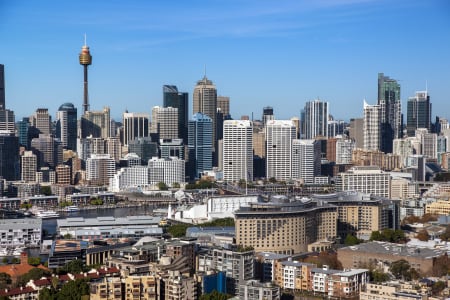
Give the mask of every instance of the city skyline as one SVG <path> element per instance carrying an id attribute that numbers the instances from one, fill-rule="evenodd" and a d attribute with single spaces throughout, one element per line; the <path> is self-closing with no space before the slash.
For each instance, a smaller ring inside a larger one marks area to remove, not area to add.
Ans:
<path id="1" fill-rule="evenodd" d="M 180 91 L 189 93 L 192 100 L 195 83 L 205 75 L 217 86 L 217 95 L 230 97 L 230 113 L 236 119 L 248 114 L 259 120 L 264 106 L 273 106 L 275 119 L 286 119 L 299 115 L 306 102 L 317 98 L 330 103 L 329 111 L 337 120 L 363 116 L 363 98 L 370 104 L 377 104 L 377 76 L 380 71 L 401 84 L 402 113 L 406 115 L 407 100 L 418 91 L 428 89 L 433 107 L 433 121 L 435 115 L 449 117 L 447 100 L 450 96 L 450 87 L 444 83 L 450 76 L 450 40 L 446 31 L 450 24 L 450 4 L 445 1 L 398 1 L 342 0 L 338 1 L 299 2 L 289 1 L 275 5 L 269 1 L 240 1 L 213 2 L 207 5 L 201 2 L 146 3 L 142 1 L 97 3 L 61 3 L 47 0 L 42 3 L 4 1 L 0 5 L 0 31 L 4 45 L 0 50 L 1 64 L 5 65 L 6 108 L 13 110 L 17 120 L 30 115 L 39 107 L 47 107 L 53 119 L 59 106 L 67 102 L 73 103 L 81 114 L 83 102 L 83 71 L 77 59 L 86 32 L 88 45 L 94 58 L 89 70 L 89 103 L 91 110 L 100 110 L 107 105 L 111 107 L 111 117 L 120 120 L 124 111 L 150 113 L 152 106 L 163 106 L 162 85 L 176 85 Z"/>

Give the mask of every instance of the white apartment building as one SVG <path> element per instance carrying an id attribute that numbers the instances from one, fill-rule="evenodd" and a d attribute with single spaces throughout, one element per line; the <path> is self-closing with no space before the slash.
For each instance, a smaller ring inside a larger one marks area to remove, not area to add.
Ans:
<path id="1" fill-rule="evenodd" d="M 171 187 L 174 183 L 181 183 L 185 182 L 185 161 L 178 158 L 179 157 L 160 158 L 154 157 L 148 161 L 149 173 L 149 184 L 156 184 L 160 182 L 163 182 Z"/>
<path id="2" fill-rule="evenodd" d="M 37 161 L 37 156 L 31 151 L 25 151 L 23 155 L 21 157 L 21 180 L 27 182 L 34 182 L 36 181 Z"/>
<path id="3" fill-rule="evenodd" d="M 277 180 L 287 180 L 292 178 L 292 145 L 293 141 L 296 137 L 296 128 L 294 122 L 291 120 L 269 120 L 266 125 L 266 174 L 267 178 L 274 178 Z"/>
<path id="4" fill-rule="evenodd" d="M 246 181 L 253 181 L 253 125 L 251 121 L 247 120 L 225 120 L 223 127 L 223 177 L 225 181 L 236 182 L 242 179 Z"/>
<path id="5" fill-rule="evenodd" d="M 135 166 L 133 167 L 129 167 L 121 168 L 113 177 L 110 182 L 109 190 L 113 192 L 120 192 L 129 189 L 134 189 L 145 188 L 149 186 L 149 174 L 150 170 L 148 166 Z"/>
<path id="6" fill-rule="evenodd" d="M 93 154 L 86 160 L 86 180 L 91 182 L 91 184 L 109 185 L 109 180 L 114 177 L 115 171 L 115 162 L 113 158 L 108 154 Z"/>
<path id="7" fill-rule="evenodd" d="M 401 166 L 402 167 L 406 166 L 406 160 L 408 156 L 415 154 L 420 154 L 421 152 L 421 142 L 418 138 L 414 137 L 406 137 L 408 138 L 398 139 L 394 139 L 393 142 L 393 154 L 396 155 L 400 156 Z"/>
<path id="8" fill-rule="evenodd" d="M 341 191 L 357 191 L 383 197 L 390 198 L 390 191 L 391 179 L 390 174 L 382 171 L 379 167 L 375 166 L 355 166 L 346 172 L 340 173 L 337 179 L 336 190 Z"/>
<path id="9" fill-rule="evenodd" d="M 2 248 L 27 245 L 30 246 L 39 246 L 41 241 L 42 223 L 42 219 L 33 219 L 27 218 L 25 219 L 0 219 L 0 247 Z"/>
<path id="10" fill-rule="evenodd" d="M 370 105 L 364 100 L 364 118 L 363 125 L 364 147 L 365 150 L 379 150 L 381 145 L 381 110 L 380 105 Z"/>
<path id="11" fill-rule="evenodd" d="M 315 140 L 306 140 L 294 139 L 292 142 L 292 179 L 296 179 L 301 180 L 305 183 L 310 184 L 314 183 L 314 177 L 320 175 L 320 169 L 321 165 L 320 158 L 320 144 Z"/>
<path id="12" fill-rule="evenodd" d="M 151 133 L 159 133 L 160 139 L 174 139 L 179 138 L 178 133 L 178 108 L 170 107 L 164 107 L 156 106 L 152 108 L 152 112 Z"/>

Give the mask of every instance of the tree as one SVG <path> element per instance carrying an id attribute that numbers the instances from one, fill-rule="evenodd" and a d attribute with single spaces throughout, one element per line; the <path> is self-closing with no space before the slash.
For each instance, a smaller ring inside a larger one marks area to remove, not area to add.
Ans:
<path id="1" fill-rule="evenodd" d="M 76 274 L 81 273 L 86 269 L 84 269 L 85 267 L 82 260 L 76 259 L 67 263 L 63 268 L 67 273 Z"/>
<path id="2" fill-rule="evenodd" d="M 90 200 L 90 204 L 93 205 L 103 205 L 103 200 L 99 198 L 91 198 Z"/>
<path id="3" fill-rule="evenodd" d="M 354 245 L 359 244 L 359 242 L 358 238 L 351 234 L 347 234 L 346 238 L 345 239 L 345 245 L 349 246 L 353 246 Z"/>
<path id="4" fill-rule="evenodd" d="M 35 266 L 39 266 L 37 265 L 41 264 L 41 260 L 40 257 L 28 257 L 28 264 Z"/>
<path id="5" fill-rule="evenodd" d="M 44 196 L 48 196 L 52 195 L 51 188 L 50 186 L 41 186 L 40 189 L 41 194 L 46 195 Z"/>
<path id="6" fill-rule="evenodd" d="M 50 276 L 51 274 L 49 271 L 38 268 L 33 268 L 27 273 L 19 277 L 17 281 L 17 285 L 19 286 L 23 286 L 31 280 L 37 280 L 43 277 Z"/>
<path id="7" fill-rule="evenodd" d="M 180 188 L 180 184 L 177 182 L 175 182 L 172 184 L 172 188 Z"/>
<path id="8" fill-rule="evenodd" d="M 384 229 L 381 232 L 377 231 L 372 232 L 370 239 L 372 241 L 383 241 L 395 243 L 406 242 L 406 237 L 403 231 L 402 230 Z"/>
<path id="9" fill-rule="evenodd" d="M 416 238 L 420 240 L 421 241 L 427 241 L 431 238 L 430 237 L 426 229 L 421 229 L 423 230 L 420 230 L 416 236 Z"/>
<path id="10" fill-rule="evenodd" d="M 411 275 L 410 272 L 411 266 L 406 260 L 402 259 L 391 263 L 391 265 L 389 269 L 393 276 L 398 279 L 409 280 L 411 279 Z"/>
<path id="11" fill-rule="evenodd" d="M 386 273 L 382 271 L 375 269 L 376 270 L 369 271 L 369 275 L 372 281 L 372 282 L 379 283 L 388 281 L 390 278 L 389 274 Z"/>
<path id="12" fill-rule="evenodd" d="M 89 286 L 87 282 L 82 279 L 78 279 L 73 281 L 69 281 L 63 285 L 61 289 L 57 294 L 57 299 L 60 300 L 77 300 L 81 299 L 83 295 L 89 295 Z"/>
<path id="13" fill-rule="evenodd" d="M 3 272 L 1 273 L 0 274 L 0 289 L 4 289 L 8 287 L 12 282 L 11 276 L 8 274 Z"/>
<path id="14" fill-rule="evenodd" d="M 65 239 L 72 239 L 73 237 L 70 233 L 66 233 L 63 237 Z"/>
<path id="15" fill-rule="evenodd" d="M 450 226 L 448 225 L 447 224 L 445 232 L 442 234 L 441 234 L 440 238 L 445 241 L 450 241 Z"/>
<path id="16" fill-rule="evenodd" d="M 204 294 L 200 296 L 199 300 L 224 300 L 228 299 L 232 297 L 232 295 L 221 293 L 216 290 L 214 290 L 210 293 Z"/>
<path id="17" fill-rule="evenodd" d="M 175 225 L 171 225 L 167 230 L 167 231 L 171 236 L 175 238 L 177 237 L 181 237 L 186 235 L 186 231 L 189 225 L 185 224 L 173 224 Z"/>
<path id="18" fill-rule="evenodd" d="M 434 283 L 431 288 L 432 288 L 432 294 L 435 295 L 440 295 L 441 292 L 445 289 L 446 285 L 445 283 L 441 281 L 438 281 Z"/>
<path id="19" fill-rule="evenodd" d="M 445 253 L 444 255 L 437 257 L 433 265 L 432 270 L 432 275 L 437 277 L 441 277 L 442 276 L 447 275 L 448 272 L 450 268 L 450 261 L 447 255 Z"/>
<path id="20" fill-rule="evenodd" d="M 39 291 L 38 298 L 40 300 L 55 300 L 56 298 L 56 294 L 57 294 L 55 290 L 54 289 L 50 289 L 46 287 L 44 287 Z"/>
<path id="21" fill-rule="evenodd" d="M 167 187 L 166 183 L 162 182 L 159 182 L 157 185 L 159 190 L 164 191 L 168 190 L 168 185 Z"/>

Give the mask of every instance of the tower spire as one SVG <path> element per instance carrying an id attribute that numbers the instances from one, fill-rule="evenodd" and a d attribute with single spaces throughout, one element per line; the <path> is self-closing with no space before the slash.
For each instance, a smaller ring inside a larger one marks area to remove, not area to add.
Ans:
<path id="1" fill-rule="evenodd" d="M 88 95 L 88 66 L 91 65 L 92 61 L 92 57 L 90 54 L 89 47 L 87 46 L 86 39 L 86 33 L 84 36 L 84 47 L 83 45 L 79 56 L 79 62 L 81 66 L 82 64 L 84 71 L 84 87 L 83 108 L 83 113 L 85 113 L 89 110 Z"/>

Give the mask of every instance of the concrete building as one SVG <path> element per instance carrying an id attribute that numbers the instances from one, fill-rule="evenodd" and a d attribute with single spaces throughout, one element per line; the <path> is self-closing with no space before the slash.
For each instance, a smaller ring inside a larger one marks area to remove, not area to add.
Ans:
<path id="1" fill-rule="evenodd" d="M 32 151 L 25 151 L 23 155 L 21 157 L 21 180 L 27 182 L 35 182 L 36 180 L 37 162 L 37 158 L 35 154 L 34 155 Z"/>
<path id="2" fill-rule="evenodd" d="M 121 168 L 113 177 L 110 182 L 109 190 L 113 192 L 119 192 L 129 190 L 143 189 L 147 188 L 150 184 L 149 177 L 150 170 L 148 166 L 135 166 L 133 167 L 129 167 Z"/>
<path id="3" fill-rule="evenodd" d="M 40 246 L 42 233 L 42 219 L 28 219 L 0 219 L 0 246 L 3 250 L 7 247 L 23 246 L 27 246 L 31 247 Z"/>
<path id="4" fill-rule="evenodd" d="M 261 283 L 256 280 L 251 280 L 246 282 L 239 285 L 239 299 L 246 300 L 259 300 L 268 299 L 277 300 L 281 299 L 281 294 L 280 287 L 272 283 Z"/>
<path id="5" fill-rule="evenodd" d="M 175 139 L 179 138 L 178 117 L 178 109 L 173 107 L 164 107 L 156 106 L 152 108 L 152 113 L 151 132 L 158 135 L 160 139 Z"/>
<path id="6" fill-rule="evenodd" d="M 56 183 L 59 184 L 66 185 L 70 185 L 72 176 L 71 173 L 71 168 L 70 166 L 62 164 L 57 166 L 55 171 L 56 175 Z"/>
<path id="7" fill-rule="evenodd" d="M 390 198 L 390 184 L 391 178 L 389 173 L 383 172 L 379 167 L 369 166 L 357 166 L 359 167 L 354 167 L 347 171 L 339 174 L 336 185 L 336 191 L 357 191 L 383 197 Z"/>
<path id="8" fill-rule="evenodd" d="M 172 107 L 178 109 L 178 131 L 179 129 L 178 137 L 182 139 L 184 144 L 187 144 L 188 140 L 188 128 L 189 110 L 188 105 L 189 101 L 188 97 L 188 93 L 184 92 L 179 92 L 176 86 L 172 85 L 163 85 L 163 107 Z"/>
<path id="9" fill-rule="evenodd" d="M 94 300 L 106 300 L 123 299 L 123 285 L 120 277 L 110 277 L 108 278 L 104 277 L 101 282 L 90 283 L 90 292 L 89 299 Z M 131 287 L 130 290 L 131 292 Z"/>
<path id="10" fill-rule="evenodd" d="M 251 121 L 235 120 L 225 120 L 223 128 L 223 175 L 225 181 L 233 182 L 237 182 L 240 180 L 244 180 L 247 182 L 253 182 L 253 126 Z"/>
<path id="11" fill-rule="evenodd" d="M 306 184 L 313 184 L 315 177 L 320 175 L 321 166 L 320 149 L 320 144 L 315 140 L 304 140 L 294 139 L 292 142 L 292 179 L 299 180 Z"/>
<path id="12" fill-rule="evenodd" d="M 14 111 L 7 109 L 0 109 L 0 131 L 6 131 L 12 133 L 16 132 L 15 131 L 15 118 Z"/>
<path id="13" fill-rule="evenodd" d="M 363 131 L 364 125 L 364 118 L 354 118 L 350 120 L 349 134 L 349 138 L 355 141 L 355 147 L 358 148 L 364 148 L 364 129 Z"/>
<path id="14" fill-rule="evenodd" d="M 290 120 L 269 120 L 266 125 L 266 178 L 274 178 L 277 180 L 287 180 L 292 178 L 292 145 L 295 138 L 296 130 L 294 123 Z"/>
<path id="15" fill-rule="evenodd" d="M 352 162 L 352 155 L 353 151 L 355 148 L 355 143 L 354 141 L 350 139 L 344 138 L 341 136 L 336 139 L 336 156 L 335 160 L 336 164 L 351 164 Z"/>
<path id="16" fill-rule="evenodd" d="M 117 164 L 122 156 L 122 146 L 119 138 L 117 137 L 110 137 L 106 139 L 105 144 L 105 150 L 106 154 L 109 154 Z"/>
<path id="17" fill-rule="evenodd" d="M 48 134 L 39 134 L 39 138 L 33 138 L 31 142 L 31 149 L 37 157 L 38 168 L 43 167 L 49 167 L 54 170 L 56 166 L 63 163 L 63 149 L 61 144 L 59 140 L 55 139 L 52 135 Z"/>
<path id="18" fill-rule="evenodd" d="M 80 130 L 81 128 L 80 138 L 85 138 L 91 136 L 94 138 L 103 138 L 105 139 L 111 136 L 111 126 L 110 107 L 104 107 L 102 111 L 85 111 L 81 118 L 80 123 Z"/>
<path id="19" fill-rule="evenodd" d="M 149 159 L 153 157 L 157 157 L 158 155 L 158 146 L 156 142 L 152 142 L 151 138 L 139 138 L 129 142 L 128 148 L 128 152 L 131 153 L 136 153 L 141 159 L 143 164 L 147 164 Z"/>
<path id="20" fill-rule="evenodd" d="M 144 113 L 134 113 L 124 112 L 123 115 L 123 134 L 122 145 L 126 147 L 130 141 L 143 137 L 149 137 L 149 115 Z"/>
<path id="21" fill-rule="evenodd" d="M 47 108 L 38 108 L 34 114 L 34 115 L 30 117 L 31 125 L 39 130 L 39 134 L 49 135 L 52 134 L 51 125 L 51 116 L 50 116 Z"/>
<path id="22" fill-rule="evenodd" d="M 378 242 L 369 242 L 347 247 L 339 248 L 337 252 L 338 254 L 338 259 L 344 268 L 357 268 L 366 265 L 379 263 L 388 266 L 393 262 L 402 259 L 406 260 L 410 265 L 422 274 L 430 274 L 437 258 L 446 254 L 443 250 L 427 248 L 421 248 L 409 246 L 402 244 L 397 244 L 385 242 Z"/>
<path id="23" fill-rule="evenodd" d="M 207 199 L 207 210 L 208 218 L 211 219 L 221 218 L 234 217 L 234 212 L 238 210 L 241 206 L 245 206 L 251 203 L 255 203 L 263 201 L 260 195 L 224 195 L 222 196 L 212 196 Z"/>
<path id="24" fill-rule="evenodd" d="M 159 146 L 160 144 L 160 157 L 162 158 L 177 157 L 182 160 L 185 160 L 185 146 L 183 143 L 183 139 L 177 139 L 179 138 L 175 139 L 160 139 Z"/>
<path id="25" fill-rule="evenodd" d="M 378 105 L 368 105 L 364 99 L 364 119 L 363 128 L 364 144 L 363 148 L 367 150 L 380 150 L 381 146 L 381 107 Z"/>
<path id="26" fill-rule="evenodd" d="M 169 271 L 167 276 L 162 279 L 164 290 L 164 295 L 160 299 L 174 300 L 197 299 L 197 287 L 195 279 L 193 277 L 189 277 L 183 274 L 178 271 Z"/>
<path id="27" fill-rule="evenodd" d="M 110 178 L 113 178 L 115 171 L 115 162 L 113 158 L 108 154 L 93 154 L 86 160 L 86 180 L 92 184 L 105 185 L 109 185 Z"/>
<path id="28" fill-rule="evenodd" d="M 180 159 L 176 157 L 173 157 L 162 159 L 154 157 L 148 161 L 149 175 L 149 184 L 156 184 L 160 182 L 163 182 L 171 187 L 174 183 L 181 183 L 185 182 L 185 161 Z"/>
<path id="29" fill-rule="evenodd" d="M 296 201 L 288 203 L 249 203 L 249 206 L 243 207 L 235 212 L 236 244 L 241 245 L 245 247 L 250 246 L 259 252 L 272 252 L 282 254 L 293 254 L 307 251 L 309 244 L 319 240 L 332 239 L 336 237 L 337 212 L 336 207 L 325 203 L 317 203 L 310 201 Z"/>
<path id="30" fill-rule="evenodd" d="M 155 300 L 159 299 L 157 293 L 157 278 L 154 276 L 149 275 L 145 276 L 127 276 L 124 280 L 124 300 L 133 300 L 137 299 L 142 300 Z"/>
<path id="31" fill-rule="evenodd" d="M 421 300 L 429 300 L 429 291 L 422 289 L 418 290 L 410 284 L 406 283 L 387 283 L 378 284 L 374 283 L 368 283 L 364 289 L 360 292 L 359 299 L 362 300 Z"/>
<path id="32" fill-rule="evenodd" d="M 226 278 L 227 292 L 234 295 L 239 295 L 239 284 L 244 283 L 249 280 L 253 279 L 254 273 L 254 251 L 237 251 L 213 247 L 207 247 L 199 249 L 197 256 L 198 260 L 197 267 L 197 272 L 220 271 L 225 272 L 227 279 Z"/>

